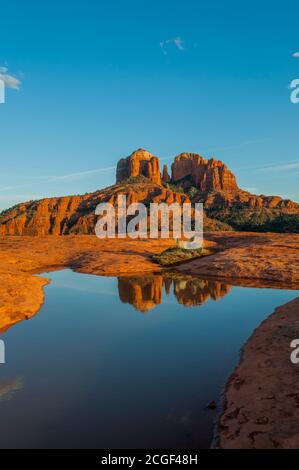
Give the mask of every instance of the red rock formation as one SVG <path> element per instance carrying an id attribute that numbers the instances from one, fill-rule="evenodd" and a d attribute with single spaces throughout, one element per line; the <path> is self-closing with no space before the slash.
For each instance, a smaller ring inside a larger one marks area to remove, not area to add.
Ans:
<path id="1" fill-rule="evenodd" d="M 0 215 L 0 235 L 31 235 L 35 236 L 75 234 L 94 234 L 95 226 L 97 219 L 95 212 L 96 206 L 101 202 L 108 202 L 117 207 L 118 197 L 119 194 L 126 195 L 126 199 L 127 206 L 132 203 L 139 202 L 145 203 L 147 207 L 150 202 L 164 202 L 168 204 L 175 202 L 181 203 L 190 201 L 188 197 L 184 194 L 175 192 L 162 186 L 152 183 L 144 183 L 124 184 L 117 184 L 106 189 L 82 196 L 72 196 L 57 198 L 49 198 L 20 204 L 6 211 Z"/>
<path id="2" fill-rule="evenodd" d="M 88 199 L 89 195 L 83 196 L 71 196 L 56 198 L 48 198 L 37 201 L 31 201 L 20 204 L 2 213 L 0 217 L 0 235 L 35 235 L 42 236 L 50 234 L 53 235 L 60 235 L 68 232 L 68 223 L 71 218 Z"/>
<path id="3" fill-rule="evenodd" d="M 220 161 L 213 159 L 207 160 L 197 154 L 187 153 L 182 153 L 176 157 L 172 167 L 172 181 L 179 184 L 183 189 L 188 190 L 190 186 L 195 186 L 201 193 L 194 196 L 194 201 L 199 200 L 204 203 L 204 206 L 207 211 L 227 208 L 242 209 L 253 209 L 266 208 L 270 210 L 280 211 L 287 214 L 298 213 L 299 209 L 299 204 L 290 200 L 285 200 L 278 196 L 255 195 L 243 190 L 238 187 L 235 177 L 225 164 Z"/>
<path id="4" fill-rule="evenodd" d="M 165 163 L 165 165 L 163 165 L 163 170 L 162 181 L 166 183 L 169 183 L 171 179 L 168 172 L 168 167 Z"/>
<path id="5" fill-rule="evenodd" d="M 138 149 L 132 153 L 128 158 L 122 159 L 118 162 L 116 174 L 116 181 L 120 182 L 130 177 L 143 176 L 147 178 L 152 182 L 157 184 L 161 184 L 161 176 L 160 172 L 159 159 L 147 151 L 143 149 Z"/>
<path id="6" fill-rule="evenodd" d="M 287 213 L 297 213 L 299 209 L 299 204 L 290 200 L 285 200 L 278 196 L 254 195 L 248 192 L 241 190 L 233 192 L 223 191 L 208 193 L 201 198 L 204 203 L 205 209 L 213 209 L 229 207 L 242 208 L 250 208 L 254 209 L 263 208 L 282 210 Z"/>
<path id="7" fill-rule="evenodd" d="M 213 159 L 207 160 L 197 154 L 189 153 L 182 153 L 176 157 L 174 162 L 172 165 L 172 181 L 175 182 L 187 177 L 191 180 L 192 184 L 198 188 L 201 192 L 218 191 L 226 191 L 233 192 L 239 189 L 234 175 L 230 171 L 225 164 L 220 161 Z"/>
<path id="8" fill-rule="evenodd" d="M 138 149 L 129 157 L 118 162 L 116 175 L 118 184 L 105 189 L 81 196 L 72 196 L 51 198 L 19 204 L 0 214 L 0 235 L 31 235 L 42 236 L 46 235 L 82 234 L 92 234 L 97 220 L 95 209 L 100 202 L 109 202 L 116 205 L 119 194 L 125 194 L 127 198 L 127 205 L 133 202 L 144 202 L 148 208 L 150 202 L 181 203 L 190 201 L 189 197 L 181 192 L 174 192 L 161 183 L 159 159 L 143 149 Z M 191 185 L 196 187 L 199 191 L 194 190 L 192 196 L 193 202 L 199 201 L 204 203 L 204 207 L 208 214 L 216 219 L 222 216 L 222 211 L 248 208 L 254 211 L 266 208 L 268 212 L 274 212 L 278 217 L 280 213 L 293 214 L 299 214 L 299 204 L 289 200 L 284 200 L 277 196 L 257 196 L 238 188 L 235 177 L 222 162 L 213 159 L 207 160 L 197 154 L 183 153 L 176 157 L 172 167 L 172 182 L 177 183 L 180 189 L 187 190 Z M 206 230 L 225 230 L 225 226 L 214 227 L 210 219 L 205 218 L 205 224 Z M 163 183 L 168 182 L 170 178 L 165 164 L 163 170 Z M 125 181 L 128 177 L 138 177 L 129 183 Z"/>

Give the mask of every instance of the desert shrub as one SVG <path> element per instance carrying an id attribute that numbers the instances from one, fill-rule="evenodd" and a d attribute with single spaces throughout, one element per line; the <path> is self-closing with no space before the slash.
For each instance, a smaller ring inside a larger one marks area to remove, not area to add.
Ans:
<path id="1" fill-rule="evenodd" d="M 168 248 L 161 253 L 152 256 L 152 260 L 162 266 L 170 266 L 178 263 L 197 258 L 201 257 L 204 253 L 203 249 L 199 249 L 193 250 L 186 249 L 175 246 Z"/>
<path id="2" fill-rule="evenodd" d="M 233 208 L 216 211 L 209 211 L 208 214 L 213 220 L 217 219 L 219 221 L 230 225 L 234 230 L 241 231 L 264 232 L 291 233 L 299 233 L 299 214 L 289 214 L 281 212 L 280 210 L 263 208 L 259 209 L 249 209 L 237 210 Z"/>
<path id="3" fill-rule="evenodd" d="M 137 175 L 139 176 L 131 176 L 128 178 L 120 182 L 123 184 L 127 185 L 139 183 L 151 183 L 150 179 L 142 175 Z"/>

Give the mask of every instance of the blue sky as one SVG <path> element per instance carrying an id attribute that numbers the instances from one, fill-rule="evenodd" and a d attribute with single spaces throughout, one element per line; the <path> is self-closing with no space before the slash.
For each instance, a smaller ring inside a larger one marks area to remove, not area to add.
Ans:
<path id="1" fill-rule="evenodd" d="M 213 2 L 165 0 L 160 2 L 140 0 L 116 1 L 17 1 L 1 2 L 0 67 L 7 67 L 6 74 L 21 80 L 19 90 L 6 88 L 6 104 L 0 104 L 1 139 L 0 210 L 21 201 L 49 196 L 85 193 L 114 183 L 114 167 L 118 159 L 128 155 L 136 148 L 143 147 L 165 160 L 183 151 L 197 152 L 207 157 L 213 156 L 224 161 L 236 175 L 240 186 L 257 193 L 277 194 L 299 200 L 298 178 L 299 174 L 298 138 L 299 106 L 291 103 L 289 86 L 292 80 L 299 77 L 299 59 L 293 56 L 299 49 L 299 2 L 225 2 L 218 0 Z"/>

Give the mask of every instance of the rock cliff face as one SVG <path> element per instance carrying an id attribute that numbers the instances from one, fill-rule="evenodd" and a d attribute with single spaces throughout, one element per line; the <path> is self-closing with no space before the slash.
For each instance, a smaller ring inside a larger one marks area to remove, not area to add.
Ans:
<path id="1" fill-rule="evenodd" d="M 162 178 L 163 182 L 168 183 L 171 181 L 171 178 L 168 172 L 168 167 L 165 163 L 165 165 L 163 165 L 163 171 Z"/>
<path id="2" fill-rule="evenodd" d="M 110 187 L 86 195 L 51 198 L 23 203 L 13 207 L 0 214 L 0 235 L 34 235 L 38 236 L 74 234 L 93 234 L 97 219 L 94 208 L 101 202 L 109 202 L 116 206 L 118 195 L 123 194 L 127 196 L 127 205 L 133 202 L 143 202 L 148 207 L 151 202 L 170 204 L 174 202 L 203 202 L 206 213 L 205 224 L 206 230 L 228 230 L 230 225 L 236 229 L 247 230 L 258 228 L 267 222 L 267 230 L 274 231 L 299 231 L 299 204 L 276 196 L 254 195 L 239 188 L 235 177 L 223 162 L 212 159 L 207 160 L 197 154 L 183 153 L 174 158 L 171 177 L 165 164 L 161 178 L 159 159 L 144 149 L 138 149 L 128 157 L 120 160 L 117 166 L 116 177 L 117 183 Z M 281 220 L 276 224 L 275 218 L 279 219 L 282 214 L 292 218 L 282 222 L 288 229 L 281 230 Z M 240 212 L 248 211 L 240 218 Z M 274 221 L 274 226 L 268 223 Z"/>
<path id="3" fill-rule="evenodd" d="M 122 159 L 118 162 L 116 174 L 116 181 L 120 182 L 130 177 L 143 176 L 147 178 L 152 182 L 157 184 L 161 184 L 160 166 L 158 157 L 153 156 L 150 152 L 140 148 L 132 153 L 129 157 Z"/>
<path id="4" fill-rule="evenodd" d="M 191 153 L 182 153 L 176 157 L 172 166 L 172 181 L 176 182 L 188 177 L 192 184 L 202 192 L 217 191 L 225 191 L 234 192 L 239 190 L 235 177 L 223 162 L 213 159 L 207 160 L 197 154 Z"/>
<path id="5" fill-rule="evenodd" d="M 239 190 L 234 192 L 223 191 L 207 193 L 200 196 L 204 203 L 206 209 L 213 209 L 229 207 L 235 207 L 235 209 L 248 208 L 253 208 L 283 209 L 289 212 L 299 211 L 299 204 L 293 201 L 284 199 L 278 196 L 254 195 L 246 191 Z"/>
<path id="6" fill-rule="evenodd" d="M 120 183 L 100 191 L 82 196 L 73 196 L 57 198 L 49 198 L 37 201 L 32 201 L 18 205 L 6 211 L 0 215 L 0 235 L 26 235 L 43 236 L 48 234 L 53 235 L 80 234 L 94 234 L 97 217 L 95 213 L 96 206 L 102 202 L 109 202 L 116 208 L 119 193 L 125 195 L 127 205 L 133 203 L 142 202 L 147 206 L 151 202 L 170 204 L 174 202 L 181 203 L 190 201 L 188 197 L 184 194 L 178 193 L 157 184 L 147 182 L 143 183 L 126 184 Z"/>
<path id="7" fill-rule="evenodd" d="M 43 236 L 48 234 L 55 235 L 59 235 L 67 233 L 72 219 L 78 213 L 88 200 L 88 196 L 68 196 L 70 197 L 53 198 L 49 198 L 37 201 L 32 201 L 20 204 L 2 213 L 0 217 L 0 235 L 34 235 Z"/>

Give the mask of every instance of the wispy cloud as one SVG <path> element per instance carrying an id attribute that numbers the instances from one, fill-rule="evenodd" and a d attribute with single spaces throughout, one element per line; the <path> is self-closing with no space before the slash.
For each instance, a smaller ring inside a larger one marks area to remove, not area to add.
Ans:
<path id="1" fill-rule="evenodd" d="M 299 52 L 295 52 L 292 56 L 296 58 L 299 58 Z"/>
<path id="2" fill-rule="evenodd" d="M 181 37 L 177 36 L 177 37 L 165 40 L 160 42 L 160 48 L 161 48 L 164 55 L 167 55 L 168 53 L 168 46 L 174 45 L 179 51 L 184 51 L 185 49 L 185 47 L 183 41 Z"/>
<path id="3" fill-rule="evenodd" d="M 8 68 L 6 67 L 0 67 L 0 78 L 4 83 L 7 88 L 16 89 L 14 90 L 19 90 L 21 83 L 21 81 L 16 77 L 8 73 Z"/>
<path id="4" fill-rule="evenodd" d="M 250 140 L 241 142 L 231 145 L 220 147 L 211 147 L 203 149 L 202 148 L 202 152 L 214 152 L 227 151 L 240 149 L 247 146 L 252 145 L 261 144 L 269 141 L 269 139 L 259 139 L 257 140 Z"/>
<path id="5" fill-rule="evenodd" d="M 277 164 L 273 165 L 269 165 L 257 168 L 256 167 L 256 171 L 261 172 L 268 172 L 268 171 L 272 172 L 276 172 L 289 171 L 299 169 L 299 162 L 291 162 L 289 163 Z"/>
<path id="6" fill-rule="evenodd" d="M 21 189 L 27 188 L 38 185 L 43 185 L 46 183 L 56 183 L 69 181 L 68 182 L 76 181 L 90 177 L 94 175 L 103 173 L 107 173 L 111 171 L 115 171 L 116 166 L 112 166 L 110 167 L 106 167 L 90 170 L 79 172 L 55 176 L 56 175 L 50 176 L 35 176 L 31 178 L 29 177 L 25 177 L 26 179 L 31 180 L 30 182 L 16 185 L 4 186 L 0 186 L 0 193 L 3 192 Z"/>
<path id="7" fill-rule="evenodd" d="M 64 180 L 72 181 L 85 178 L 99 173 L 105 173 L 116 169 L 116 166 L 112 166 L 110 167 L 100 168 L 96 169 L 79 172 L 75 173 L 65 174 L 65 175 L 49 177 L 49 182 L 52 182 Z"/>

